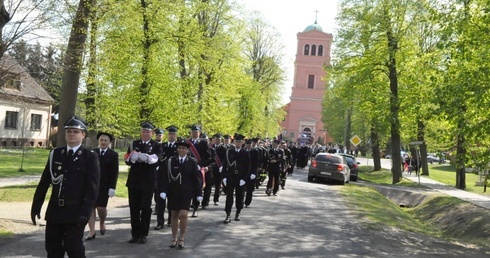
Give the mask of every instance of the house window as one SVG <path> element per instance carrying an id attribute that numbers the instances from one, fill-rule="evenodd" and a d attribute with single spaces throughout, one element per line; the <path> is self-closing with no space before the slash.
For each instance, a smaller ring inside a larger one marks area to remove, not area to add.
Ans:
<path id="1" fill-rule="evenodd" d="M 308 75 L 308 89 L 314 89 L 314 84 L 315 76 L 313 75 Z"/>
<path id="2" fill-rule="evenodd" d="M 30 129 L 33 130 L 41 130 L 41 127 L 42 115 L 38 114 L 31 114 L 31 125 Z"/>
<path id="3" fill-rule="evenodd" d="M 13 129 L 17 129 L 18 112 L 10 111 L 6 111 L 5 126 L 5 128 Z"/>
<path id="4" fill-rule="evenodd" d="M 314 56 L 316 55 L 316 45 L 312 45 L 311 48 L 311 55 Z"/>
<path id="5" fill-rule="evenodd" d="M 4 78 L 3 83 L 2 87 L 7 88 L 13 89 L 20 90 L 21 83 L 20 80 L 20 75 L 15 75 L 9 74 Z"/>
<path id="6" fill-rule="evenodd" d="M 304 48 L 304 55 L 309 55 L 309 44 L 306 44 Z"/>
<path id="7" fill-rule="evenodd" d="M 323 45 L 319 45 L 318 48 L 318 56 L 323 56 Z"/>

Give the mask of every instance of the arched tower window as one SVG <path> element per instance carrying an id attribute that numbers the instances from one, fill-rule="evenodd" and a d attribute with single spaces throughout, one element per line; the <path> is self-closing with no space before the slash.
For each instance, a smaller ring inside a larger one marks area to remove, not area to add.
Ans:
<path id="1" fill-rule="evenodd" d="M 314 56 L 316 55 L 316 45 L 312 45 L 311 48 L 311 55 Z"/>
<path id="2" fill-rule="evenodd" d="M 304 55 L 309 55 L 309 44 L 306 44 L 304 47 Z"/>
<path id="3" fill-rule="evenodd" d="M 323 56 L 323 45 L 319 45 L 318 48 L 318 56 Z"/>

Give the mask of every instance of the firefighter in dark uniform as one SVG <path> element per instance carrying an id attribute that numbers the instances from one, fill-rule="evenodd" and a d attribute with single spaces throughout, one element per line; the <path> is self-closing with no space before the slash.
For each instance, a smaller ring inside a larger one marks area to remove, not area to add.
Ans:
<path id="1" fill-rule="evenodd" d="M 244 192 L 244 186 L 250 177 L 250 157 L 249 152 L 242 147 L 244 136 L 240 134 L 235 134 L 234 136 L 235 148 L 229 148 L 226 153 L 226 157 L 223 166 L 223 183 L 225 187 L 226 199 L 226 203 L 225 207 L 226 217 L 223 223 L 227 224 L 231 222 L 231 218 L 230 216 L 233 203 L 234 194 L 236 195 L 235 202 L 236 212 L 234 221 L 239 221 L 241 209 L 243 208 Z"/>
<path id="2" fill-rule="evenodd" d="M 245 206 L 247 209 L 250 205 L 252 201 L 253 193 L 255 188 L 256 182 L 256 178 L 257 178 L 260 165 L 260 153 L 259 149 L 255 146 L 255 142 L 258 142 L 252 139 L 248 139 L 245 141 L 246 145 L 246 150 L 249 151 L 250 159 L 250 176 L 249 180 L 247 180 L 245 189 L 246 193 L 245 202 Z"/>
<path id="3" fill-rule="evenodd" d="M 190 127 L 191 131 L 191 138 L 188 140 L 189 144 L 192 144 L 189 149 L 190 156 L 195 158 L 198 162 L 199 168 L 201 172 L 200 176 L 200 180 L 203 185 L 205 184 L 205 174 L 209 172 L 209 166 L 214 162 L 207 140 L 203 140 L 200 138 L 201 130 L 200 126 L 196 125 L 193 125 Z M 200 204 L 196 197 L 194 197 L 192 203 L 193 212 L 191 217 L 198 217 L 198 208 Z"/>
<path id="4" fill-rule="evenodd" d="M 204 141 L 208 142 L 209 150 L 211 154 L 212 160 L 212 162 L 207 166 L 208 170 L 205 174 L 205 179 L 204 177 L 205 182 L 203 186 L 203 199 L 201 203 L 201 206 L 203 210 L 205 210 L 209 204 L 211 195 L 212 188 L 214 184 L 214 171 L 216 168 L 215 158 L 216 156 L 216 151 L 214 147 L 209 144 L 209 140 L 207 135 L 203 133 L 201 135 L 201 140 Z"/>
<path id="5" fill-rule="evenodd" d="M 289 148 L 291 152 L 291 158 L 292 166 L 289 168 L 288 169 L 287 173 L 288 175 L 292 175 L 293 174 L 295 165 L 297 161 L 298 152 L 298 148 L 296 146 L 292 141 L 291 143 L 290 141 L 288 149 Z"/>
<path id="6" fill-rule="evenodd" d="M 293 167 L 294 167 L 294 163 L 292 160 L 292 153 L 290 149 L 287 146 L 285 141 L 281 141 L 281 143 L 280 148 L 284 150 L 285 165 L 284 169 L 281 172 L 281 189 L 284 190 L 285 190 L 285 186 L 287 178 L 288 171 Z"/>
<path id="7" fill-rule="evenodd" d="M 131 230 L 131 239 L 127 242 L 132 243 L 139 243 L 143 244 L 147 242 L 152 209 L 151 208 L 152 200 L 155 184 L 157 168 L 162 157 L 162 153 L 161 144 L 151 139 L 153 134 L 154 126 L 149 122 L 145 122 L 141 124 L 140 135 L 142 139 L 131 142 L 126 155 L 124 157 L 126 164 L 130 166 L 127 182 L 130 212 Z"/>
<path id="8" fill-rule="evenodd" d="M 177 145 L 176 143 L 177 139 L 178 127 L 172 125 L 165 128 L 167 132 L 167 141 L 162 144 L 162 157 L 159 167 L 165 166 L 167 164 L 167 160 L 171 157 L 177 155 Z M 157 224 L 154 228 L 155 230 L 159 230 L 163 228 L 165 223 L 164 214 L 167 206 L 166 204 L 167 200 L 160 198 L 159 194 L 158 192 L 158 197 L 156 201 Z M 167 226 L 171 226 L 171 217 L 170 210 L 168 210 Z"/>
<path id="9" fill-rule="evenodd" d="M 264 182 L 267 177 L 268 154 L 268 148 L 266 148 L 265 143 L 257 138 L 256 137 L 257 142 L 256 144 L 258 151 L 259 149 L 260 157 L 260 164 L 258 177 L 256 181 L 256 189 L 258 189 L 260 185 Z"/>
<path id="10" fill-rule="evenodd" d="M 219 200 L 221 188 L 222 180 L 222 171 L 223 167 L 222 166 L 225 159 L 226 151 L 227 150 L 225 146 L 221 143 L 221 138 L 222 138 L 221 134 L 217 133 L 218 134 L 213 135 L 213 140 L 214 142 L 212 147 L 214 148 L 216 154 L 215 159 L 214 168 L 213 166 L 214 180 L 214 184 L 215 190 L 213 200 L 215 206 L 219 206 Z"/>
<path id="11" fill-rule="evenodd" d="M 158 213 L 157 211 L 161 209 L 160 207 L 164 201 L 159 196 L 157 185 L 155 185 L 155 190 L 153 200 L 154 198 L 155 204 L 155 208 L 153 212 L 153 215 L 158 215 Z M 155 139 L 154 140 L 155 142 L 162 143 L 164 134 L 165 131 L 163 129 L 159 128 L 158 128 L 154 130 Z M 157 216 L 157 226 L 153 229 L 158 230 L 163 228 L 163 226 L 162 224 L 160 228 L 160 222 L 159 218 L 161 218 Z M 158 178 L 154 181 L 157 182 Z"/>
<path id="12" fill-rule="evenodd" d="M 284 152 L 281 148 L 279 148 L 280 141 L 276 139 L 273 141 L 272 146 L 268 151 L 268 172 L 269 178 L 268 180 L 266 193 L 269 197 L 271 194 L 276 195 L 279 189 L 281 171 L 283 171 L 285 167 L 285 163 Z"/>
<path id="13" fill-rule="evenodd" d="M 84 229 L 95 206 L 99 189 L 100 172 L 98 155 L 90 149 L 81 145 L 86 133 L 87 127 L 85 121 L 73 115 L 64 125 L 67 146 L 56 148 L 50 152 L 48 161 L 43 172 L 39 183 L 35 192 L 31 209 L 31 221 L 36 226 L 36 217 L 40 220 L 40 214 L 49 186 L 52 185 L 52 190 L 45 216 L 46 223 L 45 236 L 45 248 L 47 252 L 47 257 L 64 257 L 65 252 L 71 257 L 85 257 L 85 249 L 83 243 Z"/>

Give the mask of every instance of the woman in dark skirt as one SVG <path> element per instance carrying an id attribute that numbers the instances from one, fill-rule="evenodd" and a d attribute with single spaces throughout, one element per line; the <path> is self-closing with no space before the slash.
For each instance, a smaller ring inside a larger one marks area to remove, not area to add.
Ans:
<path id="1" fill-rule="evenodd" d="M 100 224 L 100 234 L 104 235 L 106 231 L 105 221 L 107 216 L 107 206 L 109 197 L 113 197 L 115 195 L 115 191 L 119 170 L 118 157 L 118 153 L 110 148 L 110 145 L 113 140 L 113 136 L 108 133 L 101 132 L 97 133 L 98 147 L 92 150 L 99 155 L 100 173 L 100 181 L 99 192 L 95 208 L 90 218 L 88 223 L 90 231 L 88 235 L 84 238 L 87 241 L 95 239 L 96 235 L 95 227 L 96 217 L 96 212 L 99 216 Z"/>
<path id="2" fill-rule="evenodd" d="M 197 201 L 202 201 L 202 184 L 199 179 L 200 172 L 199 172 L 197 160 L 187 155 L 190 147 L 189 143 L 185 140 L 181 140 L 176 142 L 178 156 L 172 156 L 164 166 L 160 166 L 159 173 L 159 181 L 160 197 L 163 199 L 168 198 L 168 208 L 171 212 L 171 226 L 173 239 L 172 239 L 170 247 L 177 247 L 184 248 L 185 244 L 185 236 L 188 220 L 188 213 L 192 198 L 197 196 Z M 179 237 L 177 241 L 177 233 L 180 228 Z"/>

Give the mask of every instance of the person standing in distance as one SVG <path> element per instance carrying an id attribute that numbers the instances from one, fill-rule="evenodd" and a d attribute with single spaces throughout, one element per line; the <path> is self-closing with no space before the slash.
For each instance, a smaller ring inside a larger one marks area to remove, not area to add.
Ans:
<path id="1" fill-rule="evenodd" d="M 45 248 L 47 252 L 47 257 L 64 257 L 65 252 L 71 257 L 85 257 L 85 249 L 83 243 L 84 229 L 95 206 L 99 189 L 99 182 L 100 172 L 98 156 L 95 152 L 81 145 L 86 134 L 87 128 L 86 122 L 73 115 L 64 125 L 67 146 L 55 148 L 50 152 L 48 160 L 34 195 L 31 210 L 31 221 L 36 226 L 36 217 L 40 220 L 40 213 L 48 189 L 52 184 L 52 190 L 45 216 L 46 223 L 45 236 Z"/>
<path id="2" fill-rule="evenodd" d="M 98 141 L 98 148 L 92 150 L 99 155 L 100 175 L 100 183 L 99 192 L 96 204 L 88 223 L 90 232 L 85 238 L 86 242 L 96 238 L 95 224 L 97 213 L 99 217 L 100 234 L 104 235 L 106 231 L 105 221 L 107 216 L 107 206 L 109 197 L 114 197 L 119 171 L 119 160 L 118 153 L 110 148 L 110 146 L 114 138 L 110 133 L 103 132 L 99 132 L 96 137 Z"/>
<path id="3" fill-rule="evenodd" d="M 154 126 L 149 122 L 143 122 L 141 125 L 140 135 L 141 139 L 131 142 L 126 155 L 124 157 L 126 164 L 130 166 L 129 172 L 126 185 L 128 189 L 128 193 L 131 222 L 131 239 L 127 242 L 132 243 L 138 243 L 143 244 L 147 242 L 147 236 L 148 236 L 152 210 L 151 208 L 152 200 L 155 184 L 157 170 L 162 154 L 161 144 L 151 139 L 153 134 Z"/>
<path id="4" fill-rule="evenodd" d="M 159 181 L 160 197 L 164 199 L 168 198 L 168 207 L 171 212 L 171 217 L 172 239 L 170 247 L 174 248 L 178 245 L 180 248 L 184 248 L 185 235 L 188 222 L 188 213 L 190 208 L 191 200 L 195 197 L 199 202 L 203 200 L 202 193 L 202 185 L 199 179 L 200 173 L 196 159 L 187 155 L 191 144 L 185 140 L 181 140 L 176 143 L 177 147 L 178 156 L 173 156 L 169 158 L 165 165 L 159 169 Z M 180 234 L 177 242 L 177 234 L 180 228 Z"/>

